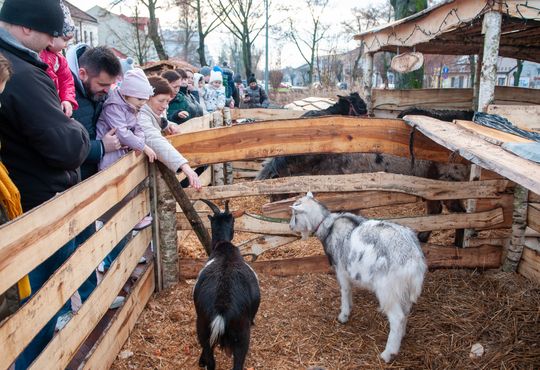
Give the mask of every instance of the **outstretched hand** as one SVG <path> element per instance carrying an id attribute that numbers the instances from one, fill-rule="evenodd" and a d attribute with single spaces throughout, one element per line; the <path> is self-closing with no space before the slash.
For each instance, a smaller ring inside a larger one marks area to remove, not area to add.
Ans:
<path id="1" fill-rule="evenodd" d="M 202 186 L 201 182 L 196 172 L 186 163 L 180 167 L 181 169 L 184 173 L 189 181 L 190 186 L 196 189 L 197 190 L 201 190 Z"/>

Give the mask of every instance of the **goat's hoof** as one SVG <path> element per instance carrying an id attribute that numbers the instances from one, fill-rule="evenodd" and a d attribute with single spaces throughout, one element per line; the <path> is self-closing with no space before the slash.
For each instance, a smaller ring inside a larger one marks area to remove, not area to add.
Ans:
<path id="1" fill-rule="evenodd" d="M 338 321 L 343 324 L 347 323 L 349 318 L 349 316 L 348 314 L 340 313 L 338 317 Z"/>
<path id="2" fill-rule="evenodd" d="M 391 362 L 393 358 L 394 358 L 396 354 L 392 353 L 389 352 L 391 351 L 384 350 L 380 355 L 381 358 L 387 363 Z"/>

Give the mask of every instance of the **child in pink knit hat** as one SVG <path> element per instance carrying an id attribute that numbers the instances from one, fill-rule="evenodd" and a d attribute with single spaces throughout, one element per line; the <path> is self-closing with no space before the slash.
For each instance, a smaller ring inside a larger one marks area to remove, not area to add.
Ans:
<path id="1" fill-rule="evenodd" d="M 138 123 L 138 114 L 140 110 L 146 103 L 153 94 L 153 89 L 142 69 L 136 68 L 125 72 L 121 85 L 109 94 L 108 99 L 103 103 L 103 108 L 96 125 L 96 138 L 100 139 L 113 129 L 116 129 L 116 135 L 122 145 L 121 149 L 114 151 L 105 153 L 99 164 L 100 171 L 110 166 L 130 150 L 144 152 L 148 157 L 151 163 L 157 158 L 156 154 L 145 142 L 144 132 Z M 141 229 L 151 224 L 152 218 L 148 215 L 134 228 Z M 106 214 L 105 218 L 110 217 Z"/>
<path id="2" fill-rule="evenodd" d="M 107 168 L 128 152 L 130 149 L 143 152 L 149 157 L 150 163 L 156 158 L 156 154 L 145 142 L 144 134 L 141 128 L 138 124 L 137 117 L 140 110 L 153 94 L 153 89 L 149 83 L 147 78 L 141 68 L 136 68 L 125 73 L 122 83 L 118 88 L 111 92 L 103 105 L 103 109 L 97 122 L 96 127 L 96 138 L 99 140 L 104 136 L 112 129 L 116 129 L 116 135 L 124 148 L 114 151 L 105 153 L 99 164 L 99 171 Z"/>

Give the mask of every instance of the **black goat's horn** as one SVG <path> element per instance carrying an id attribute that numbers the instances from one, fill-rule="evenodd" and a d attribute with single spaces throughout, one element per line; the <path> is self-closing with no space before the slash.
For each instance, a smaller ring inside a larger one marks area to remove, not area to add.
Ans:
<path id="1" fill-rule="evenodd" d="M 199 199 L 203 202 L 209 206 L 214 213 L 216 215 L 221 213 L 219 207 L 210 201 L 206 199 Z"/>
<path id="2" fill-rule="evenodd" d="M 229 212 L 229 200 L 225 200 L 225 209 L 224 213 L 228 214 Z"/>

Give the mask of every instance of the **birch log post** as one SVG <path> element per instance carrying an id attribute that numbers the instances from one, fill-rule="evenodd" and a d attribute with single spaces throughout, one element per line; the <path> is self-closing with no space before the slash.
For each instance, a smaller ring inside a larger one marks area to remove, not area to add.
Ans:
<path id="1" fill-rule="evenodd" d="M 497 61 L 499 53 L 499 48 L 501 31 L 502 15 L 499 11 L 491 11 L 484 14 L 483 23 L 484 43 L 482 63 L 482 68 L 480 78 L 480 85 L 478 99 L 478 110 L 482 112 L 487 112 L 488 105 L 493 103 L 495 95 L 495 90 L 497 74 Z"/>
<path id="2" fill-rule="evenodd" d="M 223 163 L 216 163 L 212 165 L 213 172 L 212 173 L 212 183 L 214 186 L 219 185 L 225 185 L 224 176 L 224 168 Z M 212 118 L 211 127 L 223 127 L 223 117 L 220 111 L 212 112 Z"/>
<path id="3" fill-rule="evenodd" d="M 522 255 L 525 241 L 524 235 L 527 227 L 528 193 L 528 189 L 516 184 L 514 191 L 514 205 L 513 216 L 512 233 L 506 257 L 502 267 L 503 271 L 508 272 L 516 272 Z"/>
<path id="4" fill-rule="evenodd" d="M 178 203 L 196 234 L 199 240 L 205 249 L 208 256 L 211 252 L 211 239 L 200 218 L 197 212 L 192 205 L 190 200 L 180 185 L 180 184 L 173 172 L 160 162 L 157 163 L 157 164 L 163 178 L 175 199 Z M 175 224 L 176 229 L 176 213 L 173 217 Z"/>
<path id="5" fill-rule="evenodd" d="M 156 170 L 155 172 L 155 209 L 154 216 L 158 218 L 155 221 L 158 239 L 156 247 L 156 259 L 159 266 L 157 270 L 159 271 L 158 285 L 158 289 L 165 289 L 177 283 L 180 277 L 178 262 L 177 239 L 176 210 L 176 202 L 169 187 L 166 182 L 161 172 Z"/>
<path id="6" fill-rule="evenodd" d="M 364 98 L 366 104 L 368 115 L 371 116 L 373 115 L 372 87 L 373 67 L 373 53 L 365 53 L 364 56 L 364 60 L 363 67 L 364 69 L 362 81 L 362 85 Z"/>

